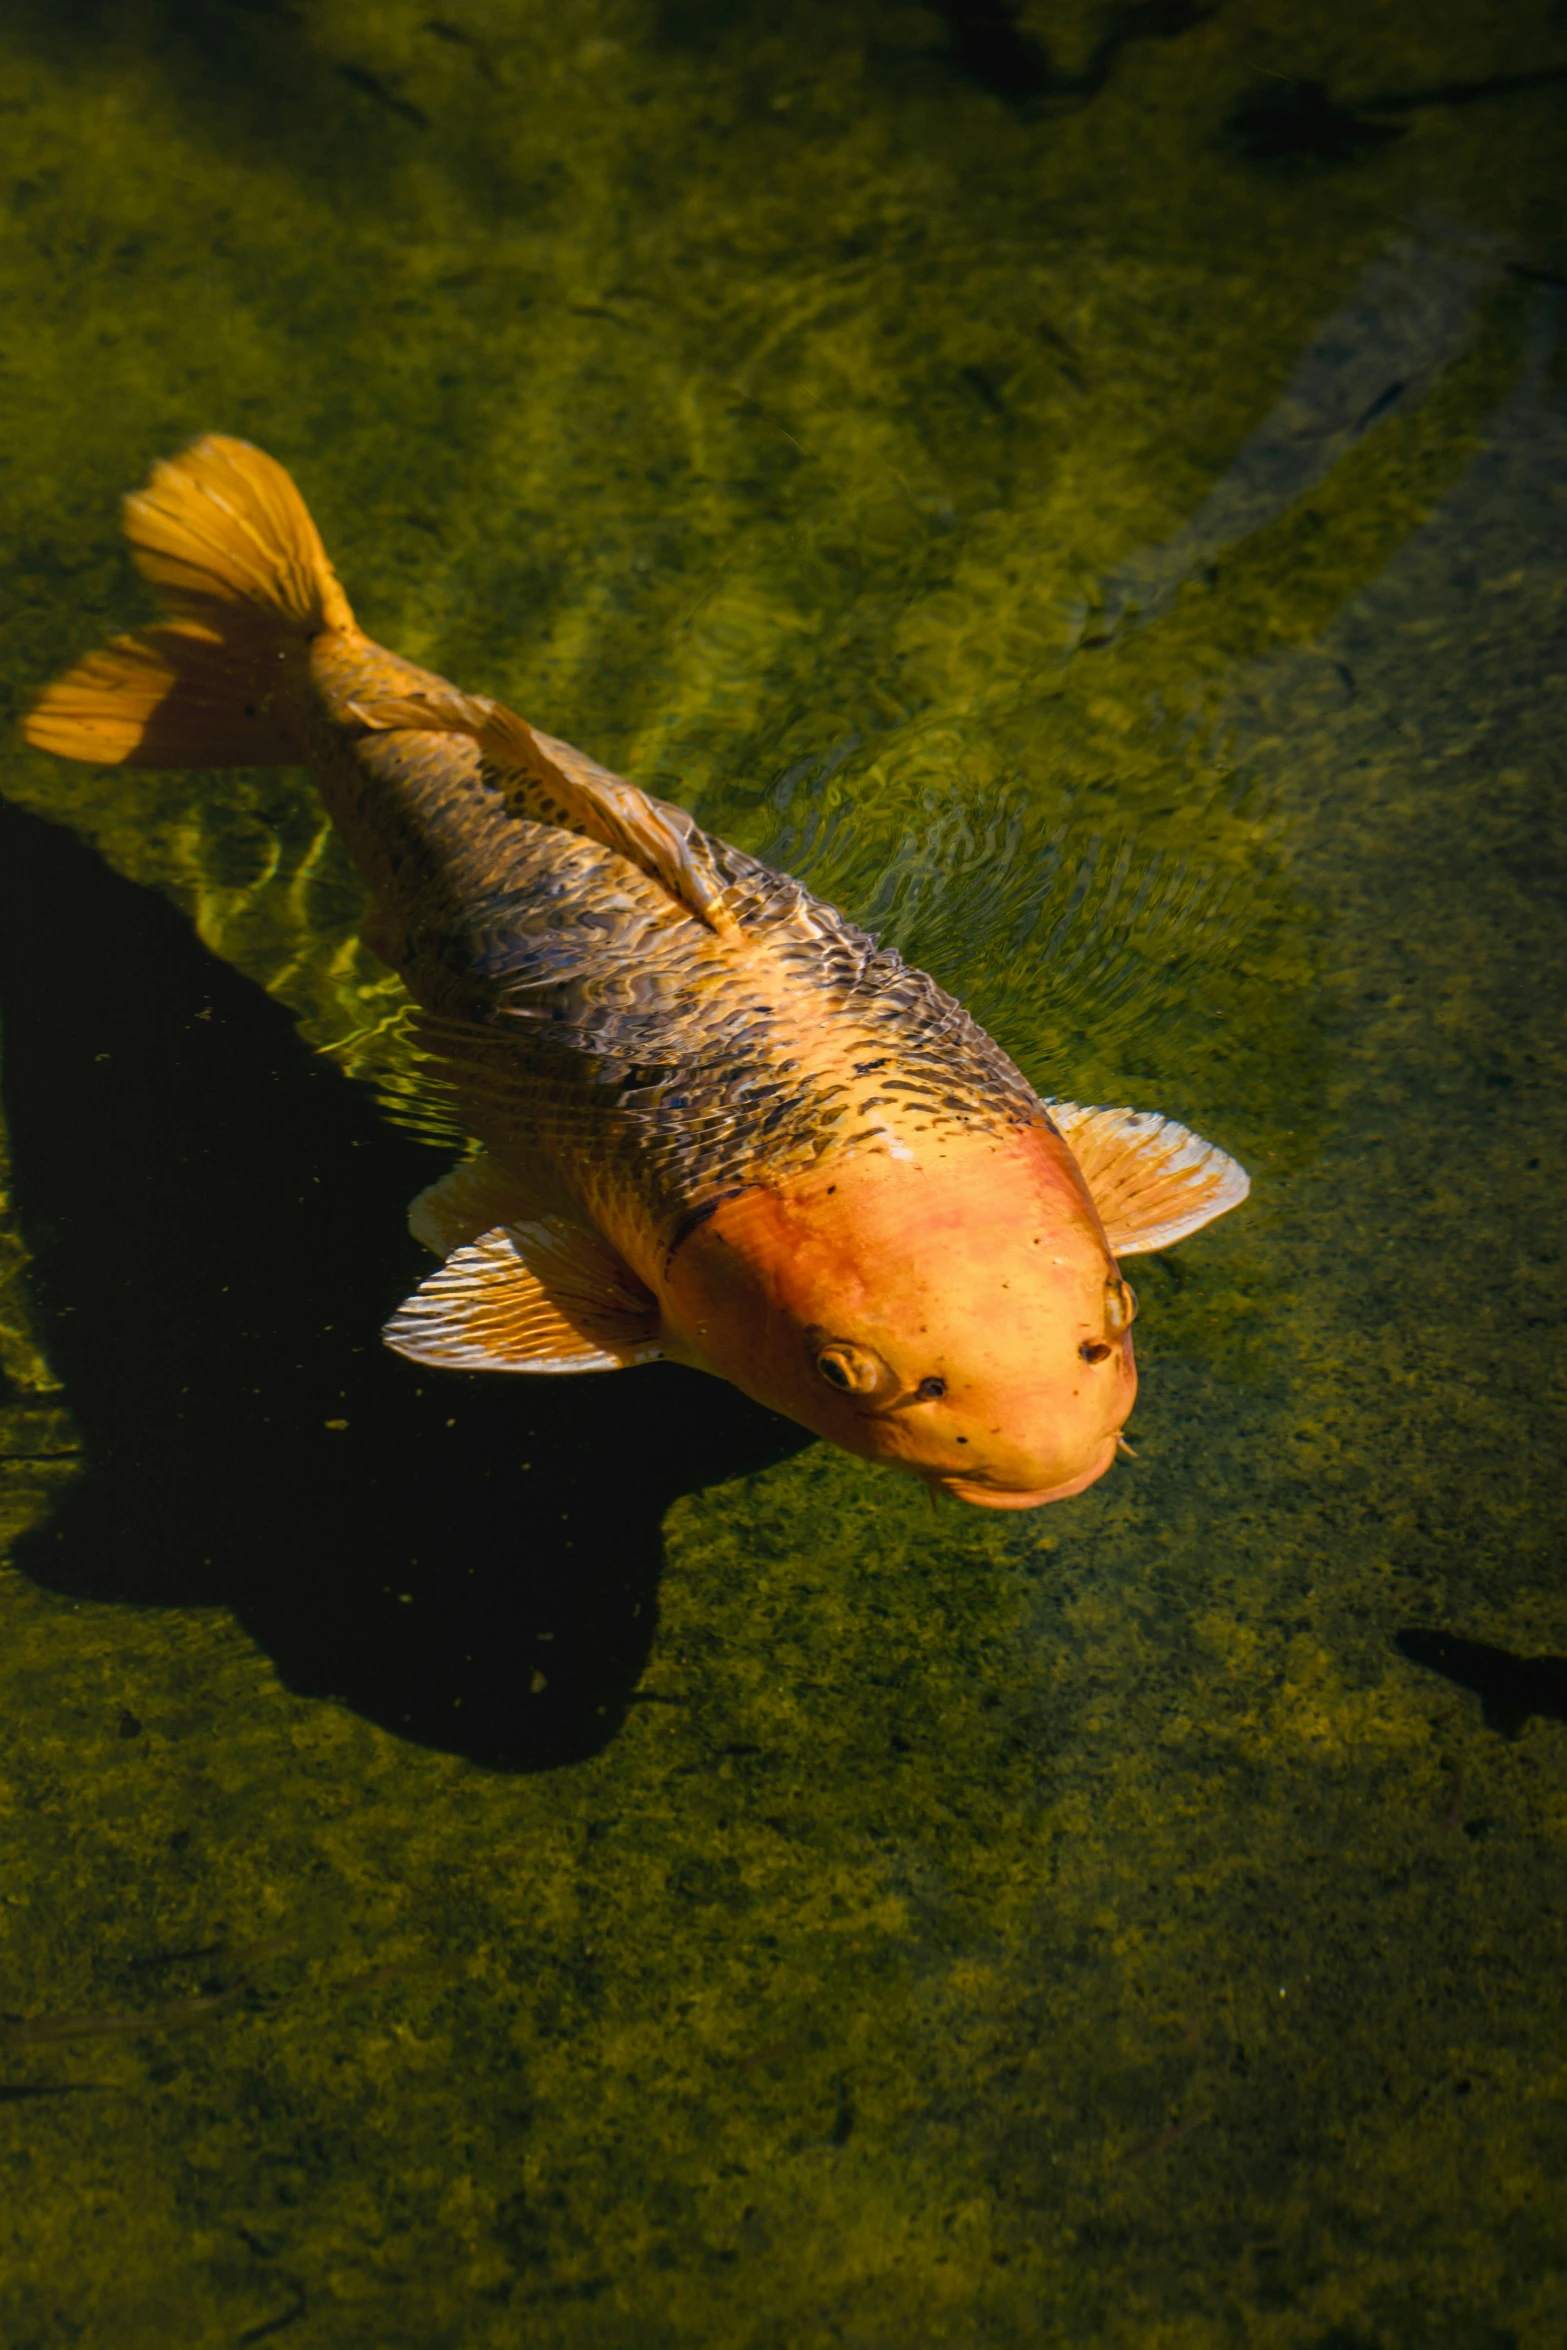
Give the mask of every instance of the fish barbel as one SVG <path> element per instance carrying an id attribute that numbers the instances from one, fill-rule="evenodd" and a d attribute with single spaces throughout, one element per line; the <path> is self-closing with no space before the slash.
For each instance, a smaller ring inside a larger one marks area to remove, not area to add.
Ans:
<path id="1" fill-rule="evenodd" d="M 422 1364 L 565 1374 L 670 1359 L 715 1373 L 849 1451 L 916 1472 L 937 1492 L 996 1507 L 1028 1507 L 1079 1492 L 1109 1467 L 1137 1388 L 1121 1256 L 1168 1246 L 1246 1196 L 1248 1178 L 1226 1155 L 1159 1115 L 1043 1100 L 955 1000 L 812 894 L 488 698 L 466 694 L 363 636 L 291 477 L 248 443 L 211 435 L 155 471 L 125 506 L 131 551 L 170 616 L 89 655 L 40 697 L 25 725 L 31 744 L 76 760 L 183 768 L 306 762 L 371 895 L 365 937 L 412 993 L 428 1081 L 482 1148 L 412 1203 L 411 1227 L 443 1261 L 389 1320 L 386 1343 Z"/>

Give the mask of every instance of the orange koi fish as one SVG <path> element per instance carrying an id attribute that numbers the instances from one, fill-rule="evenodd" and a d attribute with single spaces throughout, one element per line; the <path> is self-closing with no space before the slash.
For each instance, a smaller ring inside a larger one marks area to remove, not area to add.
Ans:
<path id="1" fill-rule="evenodd" d="M 92 653 L 42 695 L 25 724 L 30 744 L 78 761 L 187 768 L 305 762 L 371 894 L 366 938 L 415 998 L 429 1076 L 482 1148 L 412 1203 L 411 1228 L 442 1261 L 385 1326 L 387 1344 L 424 1365 L 548 1374 L 607 1370 L 665 1358 L 712 1372 L 850 1452 L 915 1472 L 937 1493 L 1018 1509 L 1078 1494 L 1109 1467 L 1136 1392 L 1130 1292 L 1117 1258 L 1169 1246 L 1247 1196 L 1246 1174 L 1222 1153 L 1161 1116 L 1044 1100 L 954 999 L 807 891 L 488 698 L 467 695 L 362 634 L 299 493 L 281 466 L 245 442 L 211 435 L 155 471 L 125 508 L 133 556 L 170 616 Z"/>

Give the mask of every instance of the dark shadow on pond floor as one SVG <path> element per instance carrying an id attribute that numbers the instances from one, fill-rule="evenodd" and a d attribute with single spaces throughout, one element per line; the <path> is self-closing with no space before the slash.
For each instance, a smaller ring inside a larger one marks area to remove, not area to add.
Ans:
<path id="1" fill-rule="evenodd" d="M 786 1457 L 807 1439 L 721 1383 L 668 1366 L 563 1380 L 436 1375 L 381 1347 L 379 1324 L 431 1263 L 405 1232 L 406 1201 L 442 1170 L 441 1157 L 386 1125 L 368 1094 L 307 1049 L 284 1008 L 207 952 L 172 905 L 116 876 L 68 832 L 0 804 L 0 1018 L 16 1209 L 33 1257 L 32 1288 L 48 1350 L 87 1444 L 90 1468 L 52 1520 L 25 1539 L 17 1563 L 43 1585 L 100 1601 L 230 1605 L 297 1691 L 332 1694 L 399 1733 L 489 1762 L 539 1769 L 591 1756 L 613 1736 L 647 1659 L 654 1630 L 663 1513 L 679 1493 Z"/>
<path id="2" fill-rule="evenodd" d="M 1406 1659 L 1480 1697 L 1485 1726 L 1512 1738 L 1531 1717 L 1567 1722 L 1567 1658 L 1553 1655 L 1520 1656 L 1502 1648 L 1433 1628 L 1409 1627 L 1396 1634 L 1395 1646 Z"/>

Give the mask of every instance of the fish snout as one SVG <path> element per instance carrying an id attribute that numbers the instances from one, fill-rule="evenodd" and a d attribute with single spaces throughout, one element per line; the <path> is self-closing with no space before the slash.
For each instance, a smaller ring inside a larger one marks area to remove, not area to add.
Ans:
<path id="1" fill-rule="evenodd" d="M 1081 1471 L 1053 1485 L 1031 1490 L 1012 1487 L 980 1477 L 973 1478 L 934 1474 L 927 1477 L 933 1491 L 980 1506 L 997 1509 L 1027 1509 L 1070 1498 L 1085 1490 L 1108 1470 L 1114 1460 L 1121 1440 L 1118 1430 L 1109 1435 L 1102 1448 Z"/>

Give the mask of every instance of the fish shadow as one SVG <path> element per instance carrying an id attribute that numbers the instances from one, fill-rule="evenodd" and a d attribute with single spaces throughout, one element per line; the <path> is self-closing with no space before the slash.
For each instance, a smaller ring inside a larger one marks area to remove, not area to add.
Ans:
<path id="1" fill-rule="evenodd" d="M 13 1204 L 32 1258 L 30 1289 L 44 1343 L 83 1437 L 87 1470 L 18 1548 L 17 1564 L 41 1586 L 98 1602 L 229 1606 L 297 1692 L 332 1696 L 400 1735 L 505 1768 L 543 1769 L 589 1758 L 613 1739 L 647 1662 L 656 1628 L 662 1517 L 676 1496 L 786 1458 L 810 1439 L 720 1382 L 671 1366 L 561 1379 L 432 1373 L 385 1350 L 379 1325 L 432 1263 L 406 1233 L 406 1204 L 446 1160 L 385 1122 L 368 1093 L 306 1047 L 284 1008 L 207 951 L 172 904 L 116 875 L 70 833 L 0 802 L 0 1073 L 13 1159 Z"/>
<path id="2" fill-rule="evenodd" d="M 1429 1627 L 1408 1627 L 1396 1634 L 1394 1645 L 1407 1660 L 1480 1697 L 1485 1727 L 1514 1738 L 1531 1717 L 1567 1722 L 1567 1657 L 1544 1655 L 1525 1657 L 1495 1646 Z"/>

